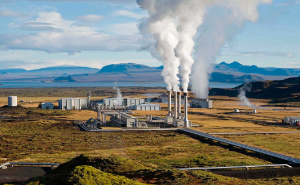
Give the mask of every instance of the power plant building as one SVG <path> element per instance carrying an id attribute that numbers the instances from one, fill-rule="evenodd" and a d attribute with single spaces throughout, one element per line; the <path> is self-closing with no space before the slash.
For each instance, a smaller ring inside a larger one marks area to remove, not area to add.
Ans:
<path id="1" fill-rule="evenodd" d="M 284 117 L 284 122 L 285 124 L 289 124 L 293 125 L 299 123 L 300 123 L 300 117 Z"/>
<path id="2" fill-rule="evenodd" d="M 87 99 L 83 98 L 63 98 L 59 100 L 58 99 L 59 107 L 62 110 L 71 110 L 75 109 L 73 110 L 86 109 L 87 107 Z"/>
<path id="3" fill-rule="evenodd" d="M 104 106 L 108 108 L 109 109 L 113 108 L 115 106 L 122 106 L 129 107 L 137 105 L 143 104 L 145 103 L 145 99 L 135 98 L 122 98 L 121 102 L 119 98 L 106 98 L 102 100 L 104 101 L 103 102 Z"/>
<path id="4" fill-rule="evenodd" d="M 160 105 L 156 104 L 139 104 L 141 105 L 136 105 L 129 107 L 128 108 L 128 109 L 142 111 L 160 111 L 161 109 Z"/>
<path id="5" fill-rule="evenodd" d="M 208 99 L 194 99 L 190 104 L 190 108 L 213 108 L 213 101 Z"/>

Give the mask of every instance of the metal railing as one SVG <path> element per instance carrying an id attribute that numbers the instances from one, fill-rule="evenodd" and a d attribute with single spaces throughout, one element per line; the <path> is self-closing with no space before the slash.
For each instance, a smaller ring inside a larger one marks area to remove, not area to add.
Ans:
<path id="1" fill-rule="evenodd" d="M 290 165 L 286 164 L 274 164 L 270 165 L 259 165 L 243 166 L 236 166 L 220 167 L 204 167 L 188 168 L 178 168 L 176 169 L 183 170 L 212 170 L 229 169 L 234 169 L 245 168 L 247 170 L 250 168 L 255 168 L 272 167 L 278 167 L 285 168 L 283 167 L 293 168 Z"/>
<path id="2" fill-rule="evenodd" d="M 1 165 L 0 164 L 0 169 L 3 167 L 8 165 L 12 165 L 12 167 L 15 165 L 32 166 L 53 166 L 51 167 L 57 166 L 58 168 L 59 164 L 55 163 L 33 163 L 17 162 L 8 162 L 6 163 L 5 163 Z"/>

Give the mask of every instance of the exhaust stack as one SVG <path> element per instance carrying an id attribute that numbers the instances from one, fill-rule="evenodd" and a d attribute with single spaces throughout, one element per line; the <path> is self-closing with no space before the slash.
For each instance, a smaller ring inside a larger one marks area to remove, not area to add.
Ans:
<path id="1" fill-rule="evenodd" d="M 171 91 L 168 91 L 168 116 L 169 116 L 173 115 L 171 113 L 172 110 L 171 109 Z"/>
<path id="2" fill-rule="evenodd" d="M 181 92 L 177 92 L 178 100 L 178 120 L 181 116 Z"/>
<path id="3" fill-rule="evenodd" d="M 178 92 L 174 91 L 174 120 L 177 119 L 177 115 L 178 117 L 177 112 L 177 93 Z"/>
<path id="4" fill-rule="evenodd" d="M 190 127 L 188 119 L 188 94 L 186 93 L 184 93 L 184 115 L 185 113 L 184 118 L 183 122 L 184 120 L 184 126 L 186 127 Z"/>

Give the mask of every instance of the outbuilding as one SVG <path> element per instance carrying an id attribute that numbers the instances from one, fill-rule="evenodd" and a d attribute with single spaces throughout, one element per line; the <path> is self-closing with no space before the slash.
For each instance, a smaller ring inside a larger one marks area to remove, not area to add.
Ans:
<path id="1" fill-rule="evenodd" d="M 53 103 L 42 103 L 41 105 L 41 109 L 53 109 Z"/>

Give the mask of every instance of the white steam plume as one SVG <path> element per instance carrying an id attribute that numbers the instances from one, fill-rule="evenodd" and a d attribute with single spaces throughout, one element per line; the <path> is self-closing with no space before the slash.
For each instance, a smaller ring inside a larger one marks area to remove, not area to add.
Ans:
<path id="1" fill-rule="evenodd" d="M 144 37 L 148 37 L 148 39 L 152 41 L 152 45 L 149 45 L 149 49 L 152 55 L 163 62 L 163 68 L 162 75 L 166 84 L 167 84 L 167 89 L 169 90 L 173 89 L 175 91 L 180 91 L 178 86 L 180 82 L 178 77 L 180 61 L 175 55 L 174 50 L 178 42 L 178 36 L 176 28 L 175 23 L 170 19 L 155 20 L 150 16 L 146 22 L 140 24 L 140 30 Z"/>
<path id="2" fill-rule="evenodd" d="M 245 1 L 233 0 L 222 0 L 216 1 L 215 6 L 211 7 L 208 11 L 208 13 L 204 19 L 203 30 L 200 34 L 199 38 L 195 53 L 195 65 L 193 66 L 192 77 L 192 90 L 195 95 L 199 98 L 208 98 L 208 91 L 209 77 L 213 70 L 213 64 L 217 55 L 219 54 L 221 47 L 225 45 L 225 43 L 230 42 L 236 34 L 237 34 L 241 31 L 246 21 L 255 22 L 258 18 L 258 12 L 257 8 L 259 4 L 266 3 L 271 3 L 273 0 L 249 0 Z"/>
<path id="3" fill-rule="evenodd" d="M 246 83 L 239 89 L 239 93 L 238 97 L 240 101 L 243 106 L 247 106 L 250 107 L 255 108 L 255 105 L 254 107 L 246 96 L 246 92 L 249 92 L 251 89 L 251 85 L 250 83 Z"/>
<path id="4" fill-rule="evenodd" d="M 152 55 L 164 61 L 164 69 L 163 76 L 169 88 L 173 87 L 174 81 L 177 85 L 178 62 L 171 49 L 175 49 L 176 56 L 180 59 L 180 71 L 182 78 L 182 87 L 186 93 L 189 81 L 189 76 L 192 69 L 192 89 L 195 95 L 199 98 L 207 98 L 208 94 L 208 84 L 210 75 L 213 69 L 213 65 L 215 58 L 219 53 L 222 46 L 226 43 L 231 41 L 233 37 L 241 31 L 245 22 L 248 21 L 255 22 L 258 17 L 258 12 L 257 8 L 260 4 L 271 3 L 273 0 L 249 0 L 245 1 L 239 0 L 149 0 L 136 0 L 141 8 L 148 11 L 150 17 L 140 27 L 141 31 L 145 37 L 152 38 L 152 42 L 147 47 L 151 51 Z M 192 57 L 194 45 L 194 36 L 198 33 L 199 37 L 196 41 L 196 47 L 194 61 Z M 199 25 L 201 29 L 198 30 Z M 193 65 L 195 59 L 195 64 Z"/>
<path id="5" fill-rule="evenodd" d="M 119 88 L 118 88 L 116 83 L 113 85 L 116 85 L 112 88 L 115 90 L 116 90 L 117 95 L 116 99 L 117 98 L 116 102 L 113 103 L 116 105 L 122 105 L 122 103 L 123 99 L 122 94 Z"/>

